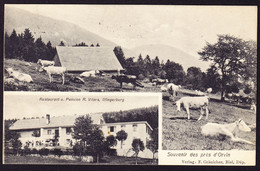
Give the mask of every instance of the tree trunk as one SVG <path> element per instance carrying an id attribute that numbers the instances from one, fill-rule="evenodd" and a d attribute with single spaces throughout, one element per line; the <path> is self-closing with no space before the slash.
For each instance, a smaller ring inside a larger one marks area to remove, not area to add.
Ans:
<path id="1" fill-rule="evenodd" d="M 221 101 L 225 101 L 225 83 L 222 77 L 221 88 Z"/>
<path id="2" fill-rule="evenodd" d="M 99 163 L 99 154 L 97 154 L 97 163 Z"/>
<path id="3" fill-rule="evenodd" d="M 223 91 L 226 91 L 222 89 L 221 92 L 221 101 L 225 101 L 225 92 Z"/>
<path id="4" fill-rule="evenodd" d="M 137 164 L 137 152 L 136 154 L 136 158 L 135 156 L 136 162 L 136 166 Z"/>

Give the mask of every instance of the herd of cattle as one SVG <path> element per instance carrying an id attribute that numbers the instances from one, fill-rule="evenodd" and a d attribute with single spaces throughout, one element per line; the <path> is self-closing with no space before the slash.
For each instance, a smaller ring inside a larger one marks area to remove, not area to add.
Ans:
<path id="1" fill-rule="evenodd" d="M 221 134 L 230 137 L 230 141 L 241 142 L 250 144 L 254 143 L 242 139 L 237 137 L 233 134 L 235 130 L 251 131 L 251 128 L 245 124 L 243 120 L 240 119 L 235 122 L 227 124 L 209 123 L 201 127 L 201 133 L 206 136 L 217 136 Z M 212 93 L 212 88 L 209 88 L 204 92 L 197 90 L 194 91 L 196 96 L 185 96 L 174 102 L 177 107 L 177 112 L 181 110 L 181 106 L 184 107 L 188 116 L 188 121 L 190 118 L 190 113 L 189 108 L 195 108 L 200 109 L 200 115 L 198 121 L 202 119 L 205 112 L 206 116 L 206 119 L 208 119 L 209 109 L 209 98 L 208 94 Z M 39 59 L 37 63 L 40 67 L 39 72 L 45 71 L 49 78 L 50 83 L 54 82 L 53 81 L 53 75 L 60 75 L 62 79 L 62 85 L 65 81 L 66 67 L 54 66 L 54 61 L 50 61 L 44 60 Z M 168 92 L 172 97 L 176 97 L 179 91 L 182 87 L 169 82 L 167 79 L 160 79 L 159 78 L 151 80 L 153 86 L 157 86 L 160 85 L 160 90 L 163 92 Z M 11 83 L 11 82 L 15 83 L 15 79 L 21 82 L 25 82 L 29 83 L 34 82 L 32 78 L 29 74 L 21 73 L 12 69 L 13 68 L 7 68 L 6 70 L 9 76 L 9 77 L 5 79 L 5 82 Z M 114 79 L 119 83 L 121 88 L 123 87 L 123 83 L 131 83 L 133 86 L 145 87 L 137 80 L 136 76 L 126 75 L 118 73 L 117 75 L 114 75 L 110 78 Z M 251 109 L 256 112 L 256 105 L 247 97 L 239 92 L 240 93 L 229 93 L 225 96 L 228 98 L 238 102 L 246 102 L 250 101 L 251 105 Z M 84 83 L 83 77 L 96 77 L 96 75 L 100 75 L 105 74 L 97 71 L 87 71 L 82 73 L 78 76 L 74 76 L 69 80 L 76 83 Z"/>

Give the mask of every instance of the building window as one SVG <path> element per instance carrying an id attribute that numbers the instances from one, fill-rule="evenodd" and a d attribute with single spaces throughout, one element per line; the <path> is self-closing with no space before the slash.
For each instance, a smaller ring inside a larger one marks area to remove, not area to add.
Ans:
<path id="1" fill-rule="evenodd" d="M 32 134 L 32 136 L 36 137 L 40 137 L 40 130 L 34 130 Z"/>
<path id="2" fill-rule="evenodd" d="M 126 127 L 126 125 L 121 125 L 121 128 L 123 131 Z"/>
<path id="3" fill-rule="evenodd" d="M 47 134 L 50 135 L 52 134 L 52 131 L 51 130 L 47 130 Z"/>
<path id="4" fill-rule="evenodd" d="M 116 127 L 112 126 L 109 128 L 110 132 L 115 132 L 115 128 Z"/>
<path id="5" fill-rule="evenodd" d="M 72 131 L 73 130 L 69 127 L 67 128 L 66 129 L 66 134 L 70 134 Z"/>
<path id="6" fill-rule="evenodd" d="M 137 124 L 133 124 L 133 132 L 136 132 L 137 130 Z"/>

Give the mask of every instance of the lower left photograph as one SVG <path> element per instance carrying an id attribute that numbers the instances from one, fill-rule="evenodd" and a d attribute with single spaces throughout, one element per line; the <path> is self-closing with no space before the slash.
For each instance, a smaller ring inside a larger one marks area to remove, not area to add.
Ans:
<path id="1" fill-rule="evenodd" d="M 98 165 L 158 165 L 158 118 L 161 107 L 161 94 L 155 93 L 81 93 L 56 92 L 4 92 L 4 106 L 3 125 L 4 129 L 3 144 L 3 164 L 45 164 Z"/>

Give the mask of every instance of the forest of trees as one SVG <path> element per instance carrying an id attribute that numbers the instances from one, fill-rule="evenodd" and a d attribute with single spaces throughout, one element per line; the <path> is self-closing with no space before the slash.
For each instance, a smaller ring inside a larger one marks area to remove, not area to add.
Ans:
<path id="1" fill-rule="evenodd" d="M 211 68 L 209 68 L 206 72 L 202 72 L 199 67 L 189 67 L 187 70 L 187 74 L 184 70 L 181 64 L 168 60 L 164 64 L 164 61 L 160 61 L 159 57 L 157 56 L 152 60 L 148 54 L 144 59 L 141 53 L 135 61 L 133 57 L 126 58 L 122 49 L 120 46 L 114 47 L 115 54 L 123 67 L 126 71 L 125 72 L 126 74 L 138 76 L 136 77 L 140 79 L 148 78 L 150 81 L 155 78 L 167 79 L 175 84 L 185 86 L 190 89 L 194 89 L 203 90 L 203 91 L 207 88 L 212 87 L 215 92 L 220 90 L 220 87 L 216 79 L 219 77 L 218 71 Z M 208 79 L 214 79 L 213 82 Z"/>
<path id="2" fill-rule="evenodd" d="M 125 111 L 111 112 L 102 114 L 106 123 L 123 122 L 143 121 L 147 121 L 151 126 L 153 128 L 158 128 L 158 106 L 151 106 L 153 107 L 134 109 Z"/>
<path id="3" fill-rule="evenodd" d="M 161 61 L 157 55 L 153 60 L 148 54 L 144 58 L 141 53 L 135 61 L 133 57 L 126 58 L 122 49 L 120 46 L 115 47 L 114 52 L 124 69 L 126 74 L 137 76 L 140 79 L 149 78 L 150 80 L 157 78 L 167 79 L 171 82 L 182 86 L 189 89 L 195 89 L 203 91 L 210 87 L 213 89 L 213 93 L 217 92 L 221 92 L 222 101 L 226 93 L 233 92 L 238 93 L 241 88 L 247 94 L 252 92 L 256 94 L 257 62 L 257 46 L 255 41 L 247 41 L 228 35 L 218 35 L 218 42 L 214 44 L 206 43 L 206 46 L 198 53 L 203 61 L 211 61 L 212 63 L 210 67 L 203 73 L 199 67 L 192 66 L 188 68 L 186 72 L 184 70 L 181 64 L 169 60 L 165 63 Z"/>
<path id="4" fill-rule="evenodd" d="M 40 37 L 35 40 L 35 39 L 29 29 L 25 29 L 23 33 L 19 34 L 17 34 L 15 30 L 13 30 L 10 36 L 6 33 L 5 34 L 5 58 L 12 59 L 17 59 L 24 60 L 30 62 L 36 62 L 39 60 L 37 59 L 53 60 L 55 53 L 55 49 L 49 40 L 46 45 L 43 41 L 41 37 Z"/>

